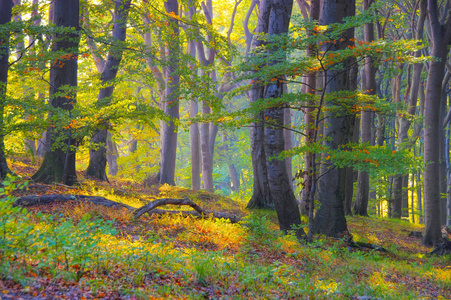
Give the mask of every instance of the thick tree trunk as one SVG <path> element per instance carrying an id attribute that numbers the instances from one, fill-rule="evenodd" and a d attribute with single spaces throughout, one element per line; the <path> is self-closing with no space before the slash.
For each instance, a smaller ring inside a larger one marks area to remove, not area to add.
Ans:
<path id="1" fill-rule="evenodd" d="M 247 208 L 273 208 L 274 206 L 272 196 L 269 189 L 268 174 L 266 163 L 267 158 L 264 147 L 264 112 L 258 112 L 254 117 L 254 121 L 251 125 L 250 132 L 252 165 L 253 169 L 253 176 L 254 180 L 253 187 L 253 193 L 251 198 L 247 205 Z M 259 8 L 259 20 L 255 32 L 259 34 L 267 33 L 269 24 L 270 2 L 266 1 L 261 1 Z M 249 100 L 251 104 L 264 97 L 264 86 L 258 84 L 259 80 L 258 77 L 252 81 L 251 88 L 249 92 Z M 257 38 L 254 41 L 254 48 L 264 45 L 264 41 Z"/>
<path id="2" fill-rule="evenodd" d="M 0 37 L 0 180 L 5 178 L 6 174 L 10 173 L 10 170 L 7 164 L 5 153 L 4 137 L 5 137 L 3 114 L 4 116 L 4 108 L 6 104 L 6 96 L 8 80 L 9 58 L 9 45 L 10 31 L 3 31 L 3 33 Z M 4 25 L 11 21 L 12 16 L 13 0 L 0 0 L 0 26 Z"/>
<path id="3" fill-rule="evenodd" d="M 347 231 L 347 226 L 344 209 L 346 175 L 345 168 L 331 168 L 327 164 L 323 164 L 318 185 L 320 208 L 316 213 L 314 221 L 313 232 L 328 235 L 326 236 L 338 237 Z M 334 151 L 351 140 L 355 117 L 339 116 L 328 111 L 326 115 L 324 132 L 325 136 L 330 137 L 323 144 Z M 355 0 L 340 1 L 324 0 L 321 7 L 320 21 L 320 25 L 327 25 L 333 23 L 341 23 L 345 17 L 355 15 Z M 352 62 L 348 60 L 341 64 L 339 72 L 337 69 L 325 71 L 324 74 L 325 92 L 331 94 L 339 91 L 350 90 L 356 82 L 351 82 L 353 77 L 351 66 Z M 349 41 L 354 38 L 354 29 L 349 29 L 343 35 L 343 41 L 337 43 L 333 45 L 328 44 L 324 46 L 331 51 L 344 49 L 353 44 Z M 340 102 L 332 100 L 326 104 L 326 107 L 340 109 Z"/>
<path id="4" fill-rule="evenodd" d="M 103 86 L 99 92 L 97 100 L 97 106 L 101 107 L 110 102 L 114 89 L 113 81 L 116 77 L 122 57 L 123 47 L 122 43 L 125 41 L 126 35 L 126 26 L 131 0 L 123 0 L 116 2 L 115 9 L 113 31 L 112 36 L 113 40 L 113 44 L 110 49 L 100 77 L 102 85 Z M 109 125 L 108 123 L 101 123 L 100 127 L 93 135 L 91 139 L 91 143 L 94 147 L 90 149 L 90 159 L 86 174 L 108 182 L 108 178 L 106 174 L 107 154 L 106 147 L 108 134 L 107 130 Z"/>
<path id="5" fill-rule="evenodd" d="M 441 127 L 440 121 L 441 86 L 444 74 L 447 52 L 447 47 L 451 40 L 451 17 L 448 16 L 445 27 L 440 23 L 438 6 L 436 0 L 428 0 L 428 17 L 431 29 L 432 45 L 430 54 L 436 58 L 431 61 L 427 80 L 425 106 L 424 110 L 424 160 L 425 166 L 424 179 L 425 232 L 422 244 L 429 245 L 435 244 L 441 239 L 440 218 L 440 197 L 439 174 L 439 149 L 440 145 L 439 138 L 439 131 Z"/>
<path id="6" fill-rule="evenodd" d="M 283 131 L 284 117 L 284 108 L 278 107 L 273 107 L 264 110 L 264 119 L 269 120 L 269 124 L 264 127 L 264 148 L 266 155 L 266 163 L 268 174 L 268 180 L 270 192 L 273 199 L 279 222 L 280 229 L 284 231 L 293 230 L 295 226 L 300 226 L 300 214 L 295 196 L 292 189 L 292 185 L 286 169 L 286 165 L 283 160 L 273 159 L 269 159 L 279 155 L 285 148 L 285 144 Z M 275 0 L 261 3 L 262 4 L 270 5 L 270 11 L 268 25 L 268 35 L 271 36 L 287 33 L 293 4 L 293 0 Z M 282 77 L 279 77 L 276 83 L 268 84 L 265 88 L 264 99 L 277 98 L 282 97 L 284 84 Z M 306 233 L 301 229 L 296 229 L 297 236 L 300 237 Z M 275 64 L 280 61 L 274 61 Z"/>
<path id="7" fill-rule="evenodd" d="M 77 75 L 78 63 L 77 57 L 78 53 L 79 37 L 78 33 L 72 32 L 68 33 L 55 33 L 52 52 L 71 52 L 65 58 L 61 57 L 54 62 L 51 66 L 50 73 L 50 90 L 49 94 L 51 106 L 65 113 L 70 117 L 71 111 L 76 100 Z M 56 141 L 56 147 L 50 149 L 45 153 L 43 162 L 39 170 L 32 176 L 33 180 L 41 182 L 61 182 L 67 185 L 73 185 L 77 181 L 75 165 L 75 141 L 72 136 L 70 130 L 65 130 L 50 126 L 47 131 L 48 139 L 45 141 L 50 145 L 54 145 Z M 79 1 L 75 0 L 65 1 L 61 0 L 53 1 L 53 18 L 54 24 L 62 29 L 72 28 L 78 31 L 79 27 Z M 67 89 L 68 86 L 72 88 L 68 93 Z M 52 115 L 49 115 L 49 119 L 52 120 Z"/>

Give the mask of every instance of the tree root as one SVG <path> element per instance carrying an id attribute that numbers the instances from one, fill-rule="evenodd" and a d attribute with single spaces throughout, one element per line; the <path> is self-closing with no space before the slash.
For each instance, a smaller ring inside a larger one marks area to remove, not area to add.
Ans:
<path id="1" fill-rule="evenodd" d="M 451 254 L 451 241 L 447 238 L 443 237 L 445 238 L 442 238 L 442 242 L 439 244 L 435 246 L 434 250 L 432 250 L 429 254 L 429 255 L 433 255 L 442 256 Z"/>
<path id="2" fill-rule="evenodd" d="M 215 218 L 222 218 L 230 220 L 232 224 L 240 221 L 240 217 L 223 212 L 206 211 L 189 199 L 187 198 L 182 199 L 168 198 L 157 199 L 137 209 L 128 205 L 109 200 L 103 197 L 80 195 L 57 194 L 55 195 L 29 195 L 20 197 L 14 202 L 13 206 L 20 206 L 25 207 L 39 205 L 43 205 L 56 202 L 65 202 L 72 201 L 87 202 L 108 207 L 125 208 L 133 212 L 134 217 L 137 219 L 146 213 L 150 214 L 180 214 L 186 216 L 192 216 L 202 218 L 208 217 Z M 178 211 L 155 209 L 155 208 L 166 205 L 186 205 L 191 207 L 196 211 Z"/>

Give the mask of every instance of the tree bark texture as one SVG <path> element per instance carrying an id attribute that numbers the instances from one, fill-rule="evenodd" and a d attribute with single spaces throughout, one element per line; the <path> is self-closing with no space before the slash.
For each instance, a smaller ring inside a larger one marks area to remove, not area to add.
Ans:
<path id="1" fill-rule="evenodd" d="M 334 237 L 339 237 L 347 231 L 347 226 L 344 209 L 346 178 L 346 173 L 345 168 L 339 168 L 333 167 L 323 164 L 321 170 L 318 187 L 320 207 L 315 216 L 313 230 L 316 233 L 323 234 Z M 340 146 L 348 143 L 352 137 L 355 118 L 337 114 L 327 111 L 324 123 L 324 134 L 329 138 L 324 143 L 325 146 L 333 150 L 338 149 Z M 332 93 L 345 90 L 351 90 L 355 84 L 355 70 L 352 66 L 353 61 L 348 60 L 341 63 L 340 70 L 328 70 L 324 72 L 324 87 L 326 93 Z M 327 25 L 333 23 L 341 23 L 345 17 L 352 16 L 355 14 L 355 0 L 350 0 L 342 1 L 324 0 L 322 3 L 320 17 L 320 25 Z M 354 38 L 354 30 L 350 29 L 343 33 L 343 41 L 339 41 L 335 44 L 325 46 L 332 51 L 343 49 L 352 45 L 350 39 Z M 333 101 L 326 103 L 326 107 L 340 107 L 340 103 Z"/>
<path id="2" fill-rule="evenodd" d="M 112 36 L 113 41 L 111 46 L 100 77 L 102 87 L 99 92 L 97 100 L 97 105 L 99 108 L 109 104 L 114 90 L 114 84 L 113 82 L 116 77 L 122 59 L 123 47 L 122 43 L 126 40 L 126 26 L 131 0 L 122 0 L 115 3 L 115 7 L 114 20 Z M 108 135 L 109 122 L 101 122 L 100 127 L 91 138 L 91 143 L 94 147 L 90 149 L 90 159 L 86 174 L 107 182 L 109 181 L 106 173 L 107 155 L 106 147 Z"/>
<path id="3" fill-rule="evenodd" d="M 79 1 L 75 0 L 65 1 L 61 0 L 53 1 L 53 21 L 55 25 L 69 32 L 59 33 L 55 33 L 52 51 L 56 53 L 62 51 L 68 54 L 55 60 L 52 64 L 50 70 L 50 89 L 49 93 L 50 101 L 50 105 L 70 117 L 76 98 L 78 59 L 77 60 L 79 41 L 79 35 L 72 29 L 79 30 Z M 51 182 L 61 182 L 67 185 L 72 185 L 76 183 L 77 179 L 75 165 L 75 140 L 72 136 L 70 129 L 55 128 L 53 123 L 47 130 L 47 136 L 46 143 L 53 146 L 45 153 L 43 161 L 40 168 L 32 177 L 35 181 L 48 183 Z M 67 87 L 72 89 L 67 93 Z M 49 120 L 53 116 L 49 113 Z"/>
<path id="4" fill-rule="evenodd" d="M 429 23 L 431 31 L 431 41 L 432 45 L 430 55 L 436 58 L 430 64 L 426 88 L 426 95 L 424 111 L 424 161 L 425 165 L 424 178 L 424 197 L 425 219 L 425 233 L 423 239 L 423 244 L 428 245 L 432 245 L 438 243 L 441 237 L 440 220 L 440 198 L 439 175 L 439 149 L 440 145 L 439 138 L 439 132 L 441 125 L 439 122 L 440 118 L 441 86 L 444 73 L 447 54 L 447 47 L 451 39 L 451 16 L 446 20 L 446 24 L 442 25 L 439 20 L 439 12 L 436 0 L 427 0 L 428 6 L 427 5 Z"/>
<path id="5" fill-rule="evenodd" d="M 8 80 L 9 58 L 9 45 L 10 31 L 3 31 L 4 35 L 0 35 L 0 179 L 5 178 L 6 174 L 10 173 L 10 170 L 7 164 L 5 153 L 5 149 L 4 140 L 5 134 L 3 126 L 4 121 L 3 119 L 4 109 L 6 102 L 6 97 Z M 13 0 L 0 0 L 0 26 L 4 25 L 11 21 L 12 16 Z"/>

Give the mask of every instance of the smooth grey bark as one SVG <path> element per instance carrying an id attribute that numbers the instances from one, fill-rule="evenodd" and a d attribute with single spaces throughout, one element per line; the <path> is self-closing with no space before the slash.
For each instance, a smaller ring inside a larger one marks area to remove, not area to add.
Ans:
<path id="1" fill-rule="evenodd" d="M 4 121 L 3 117 L 4 113 L 4 109 L 6 104 L 6 99 L 8 79 L 9 61 L 9 46 L 10 32 L 6 30 L 2 32 L 5 34 L 0 36 L 0 179 L 5 178 L 6 174 L 11 172 L 8 166 L 6 159 L 4 140 L 5 135 L 4 126 Z M 11 22 L 12 15 L 13 1 L 11 0 L 0 0 L 0 26 L 4 25 Z"/>
<path id="2" fill-rule="evenodd" d="M 97 107 L 102 107 L 111 102 L 111 97 L 114 90 L 114 84 L 113 82 L 117 75 L 122 58 L 123 48 L 122 44 L 125 40 L 126 36 L 126 26 L 131 0 L 122 0 L 115 3 L 114 21 L 112 35 L 112 44 L 102 70 L 100 77 L 102 87 L 99 92 L 97 99 Z M 102 122 L 91 138 L 91 145 L 93 145 L 89 152 L 90 156 L 89 164 L 85 174 L 92 176 L 101 180 L 109 182 L 106 172 L 107 154 L 106 148 L 108 133 L 109 122 Z"/>
<path id="3" fill-rule="evenodd" d="M 365 171 L 358 171 L 356 198 L 354 203 L 353 210 L 356 215 L 368 216 L 367 207 L 368 209 L 369 195 L 369 174 Z M 363 92 L 369 95 L 376 95 L 376 69 L 374 65 L 373 57 L 367 56 L 365 59 L 363 82 Z M 374 121 L 374 112 L 370 111 L 362 111 L 360 123 L 361 123 L 361 143 L 370 145 L 374 144 L 372 136 L 372 125 Z M 374 25 L 372 22 L 364 24 L 364 41 L 370 43 L 374 41 Z M 363 0 L 363 9 L 367 11 L 374 1 L 371 0 Z"/>
<path id="4" fill-rule="evenodd" d="M 57 109 L 66 114 L 70 117 L 71 111 L 76 100 L 76 93 L 77 81 L 79 36 L 78 32 L 73 32 L 79 30 L 79 0 L 57 0 L 53 2 L 53 23 L 65 32 L 54 33 L 52 52 L 67 52 L 71 54 L 70 56 L 57 59 L 51 64 L 50 73 L 50 79 L 49 104 L 55 109 Z M 51 148 L 46 151 L 43 161 L 39 169 L 32 177 L 35 181 L 48 183 L 51 182 L 61 182 L 67 185 L 72 185 L 77 182 L 77 178 L 75 164 L 76 155 L 75 146 L 75 139 L 73 138 L 70 130 L 50 126 L 47 130 L 47 135 L 46 144 L 53 145 L 57 142 L 56 147 Z M 52 120 L 52 114 L 49 114 L 49 120 Z M 67 94 L 67 86 L 71 89 Z"/>
<path id="5" fill-rule="evenodd" d="M 347 225 L 344 210 L 346 176 L 345 168 L 341 168 L 331 167 L 326 164 L 322 164 L 321 173 L 318 184 L 318 188 L 320 207 L 316 213 L 313 226 L 313 232 L 334 237 L 339 237 L 347 231 Z M 340 115 L 327 111 L 324 123 L 324 133 L 329 139 L 325 140 L 324 145 L 333 150 L 338 149 L 340 146 L 348 143 L 352 137 L 352 133 L 356 117 Z M 346 90 L 351 90 L 354 86 L 356 73 L 352 66 L 355 61 L 347 60 L 341 63 L 340 70 L 334 69 L 323 72 L 325 92 L 331 94 L 335 92 Z M 320 25 L 328 25 L 332 23 L 342 23 L 344 18 L 355 14 L 355 0 L 350 0 L 342 1 L 324 0 L 322 3 L 320 17 L 319 21 Z M 349 29 L 343 33 L 343 40 L 333 44 L 324 45 L 328 51 L 340 50 L 352 45 L 350 39 L 354 38 L 354 29 Z M 326 103 L 325 107 L 340 109 L 340 104 L 336 101 L 332 100 Z"/>
<path id="6" fill-rule="evenodd" d="M 179 119 L 179 84 L 180 80 L 179 69 L 180 50 L 179 31 L 179 23 L 177 18 L 170 18 L 169 23 L 170 32 L 167 34 L 172 38 L 168 38 L 166 51 L 167 59 L 167 66 L 165 72 L 166 83 L 165 94 L 164 110 L 170 119 L 162 124 L 161 133 L 161 154 L 160 177 L 160 184 L 166 184 L 175 185 L 175 176 L 176 154 L 178 129 L 176 123 Z M 173 14 L 178 15 L 178 0 L 169 0 L 164 2 L 165 9 L 168 14 Z"/>
<path id="7" fill-rule="evenodd" d="M 292 139 L 291 122 L 291 112 L 290 108 L 285 108 L 284 111 L 284 128 L 288 128 L 283 131 L 285 142 L 284 150 L 289 151 L 292 147 Z M 285 162 L 288 176 L 290 180 L 292 186 L 293 188 L 292 163 L 292 156 L 285 158 Z M 286 85 L 283 86 L 286 87 Z"/>
<path id="8" fill-rule="evenodd" d="M 300 203 L 300 209 L 303 214 L 307 215 L 310 209 L 310 202 L 312 187 L 312 166 L 314 162 L 312 153 L 307 152 L 304 156 L 304 160 L 305 168 L 304 166 L 303 186 Z M 305 124 L 305 145 L 315 143 L 314 139 L 315 123 L 315 111 L 314 107 L 316 104 L 314 98 L 307 102 L 307 108 L 305 108 L 304 118 Z M 312 95 L 312 98 L 315 93 L 316 89 L 317 74 L 312 72 L 311 74 L 307 75 L 306 81 L 307 85 L 305 87 L 305 93 Z M 311 0 L 309 15 L 312 21 L 316 21 L 319 19 L 320 7 L 320 0 Z M 306 52 L 306 56 L 315 56 L 316 54 L 314 50 L 315 45 L 309 45 Z"/>
<path id="9" fill-rule="evenodd" d="M 191 162 L 191 186 L 192 190 L 201 190 L 201 169 L 200 146 L 199 125 L 197 122 L 193 122 L 190 126 L 190 140 Z M 190 100 L 190 118 L 194 118 L 198 113 L 198 104 L 197 99 L 193 99 L 195 100 Z M 194 60 L 196 57 L 196 46 L 195 41 L 191 40 L 188 43 L 188 52 Z M 195 13 L 196 9 L 194 5 L 190 1 L 189 5 L 189 9 L 187 13 L 190 20 L 192 19 Z M 195 68 L 194 63 L 190 67 L 191 69 Z M 197 76 L 197 69 L 194 70 Z"/>
<path id="10" fill-rule="evenodd" d="M 280 154 L 285 148 L 285 144 L 283 131 L 284 119 L 284 108 L 279 106 L 264 109 L 264 120 L 268 120 L 269 124 L 264 127 L 264 150 L 266 154 L 266 164 L 268 172 L 268 178 L 269 188 L 274 204 L 277 213 L 280 229 L 284 231 L 293 230 L 301 224 L 300 215 L 296 199 L 293 192 L 291 182 L 286 169 L 286 165 L 284 160 L 272 159 Z M 268 18 L 268 25 L 267 32 L 270 37 L 276 35 L 287 34 L 293 5 L 293 0 L 271 0 L 267 1 L 262 1 L 260 5 L 269 6 L 269 15 L 263 16 Z M 264 99 L 281 97 L 283 93 L 284 80 L 284 76 L 279 76 L 275 82 L 264 87 Z M 295 234 L 299 237 L 305 236 L 305 232 L 301 229 L 297 228 Z M 272 63 L 281 63 L 280 59 L 275 59 Z M 260 10 L 265 11 L 264 7 L 260 7 Z M 269 50 L 270 52 L 275 50 Z"/>
<path id="11" fill-rule="evenodd" d="M 268 174 L 266 163 L 267 157 L 264 147 L 264 111 L 260 111 L 255 114 L 253 123 L 251 123 L 250 131 L 251 151 L 253 174 L 253 194 L 247 205 L 247 208 L 273 208 L 274 204 L 272 196 L 269 189 Z M 267 33 L 269 24 L 270 4 L 266 1 L 261 1 L 259 5 L 259 13 L 258 22 L 255 31 L 256 35 Z M 248 95 L 251 104 L 264 97 L 264 86 L 258 84 L 260 78 L 255 78 L 251 84 L 251 89 Z M 253 48 L 257 48 L 263 46 L 266 42 L 256 37 L 253 42 Z"/>
<path id="12" fill-rule="evenodd" d="M 427 5 L 429 25 L 431 30 L 431 42 L 432 44 L 430 53 L 435 59 L 430 62 L 426 88 L 426 95 L 424 111 L 424 157 L 425 169 L 423 174 L 424 178 L 424 197 L 425 219 L 425 231 L 422 243 L 429 246 L 438 243 L 441 237 L 440 220 L 440 198 L 439 175 L 439 131 L 442 124 L 439 124 L 442 83 L 444 73 L 447 54 L 447 48 L 451 41 L 451 18 L 448 13 L 447 19 L 444 24 L 440 23 L 438 6 L 436 0 L 428 0 Z"/>
<path id="13" fill-rule="evenodd" d="M 108 133 L 107 142 L 107 155 L 108 171 L 108 175 L 115 176 L 117 175 L 118 171 L 117 159 L 119 155 L 116 143 L 114 142 L 112 138 L 111 133 Z"/>
<path id="14" fill-rule="evenodd" d="M 447 177 L 446 154 L 446 133 L 444 128 L 440 125 L 439 138 L 440 145 L 439 152 L 439 175 L 440 197 L 440 225 L 446 225 L 447 212 L 446 207 L 447 199 L 446 195 L 447 189 Z M 447 110 L 446 112 L 447 95 L 446 91 L 442 89 L 441 100 L 442 98 L 440 109 L 440 118 L 439 123 L 442 124 L 446 116 Z"/>

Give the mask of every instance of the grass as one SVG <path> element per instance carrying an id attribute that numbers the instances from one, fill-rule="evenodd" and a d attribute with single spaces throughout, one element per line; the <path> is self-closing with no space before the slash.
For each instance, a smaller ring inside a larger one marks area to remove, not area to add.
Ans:
<path id="1" fill-rule="evenodd" d="M 245 216 L 238 225 L 224 220 L 198 219 L 178 215 L 152 216 L 134 220 L 127 210 L 77 203 L 54 204 L 24 209 L 10 206 L 15 196 L 36 191 L 23 189 L 13 192 L 7 186 L 0 207 L 0 296 L 15 298 L 37 297 L 91 299 L 163 299 L 168 298 L 205 299 L 355 299 L 359 296 L 369 296 L 384 299 L 449 299 L 451 294 L 451 262 L 449 257 L 430 257 L 426 255 L 431 249 L 422 246 L 419 239 L 406 237 L 411 230 L 421 230 L 421 226 L 398 221 L 375 218 L 348 217 L 348 226 L 355 240 L 374 243 L 389 249 L 391 253 L 349 250 L 344 241 L 318 236 L 312 245 L 300 245 L 293 235 L 282 235 L 277 229 L 276 215 L 273 211 L 245 210 L 245 199 L 232 199 L 217 195 L 166 186 L 160 187 L 157 194 L 149 195 L 147 189 L 131 184 L 125 190 L 122 182 L 115 181 L 110 185 L 84 179 L 77 191 L 59 186 L 48 186 L 38 190 L 45 193 L 75 193 L 97 195 L 138 207 L 153 197 L 189 197 L 204 208 L 231 212 Z M 14 182 L 14 188 L 20 188 L 20 182 Z"/>

